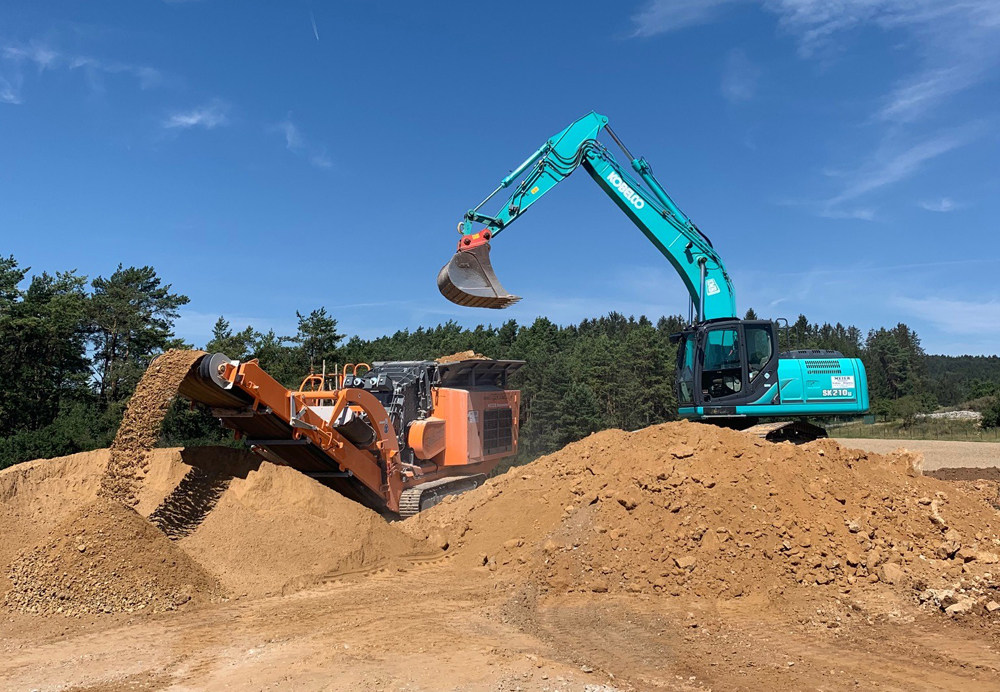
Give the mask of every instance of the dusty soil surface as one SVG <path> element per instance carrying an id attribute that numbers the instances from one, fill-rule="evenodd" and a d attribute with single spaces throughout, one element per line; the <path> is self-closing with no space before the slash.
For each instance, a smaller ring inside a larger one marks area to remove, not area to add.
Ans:
<path id="1" fill-rule="evenodd" d="M 0 630 L 0 690 L 303 690 L 460 690 L 473 691 L 756 690 L 896 690 L 996 691 L 1000 667 L 994 636 L 966 623 L 915 610 L 907 602 L 877 602 L 841 597 L 844 615 L 832 615 L 830 600 L 809 591 L 767 608 L 746 604 L 643 596 L 574 594 L 537 599 L 517 592 L 493 591 L 492 575 L 484 568 L 468 570 L 448 560 L 407 570 L 360 575 L 288 597 L 234 601 L 196 610 L 142 617 L 108 616 L 86 620 L 7 618 Z"/>
<path id="2" fill-rule="evenodd" d="M 883 457 L 822 442 L 799 447 L 767 443 L 736 432 L 678 422 L 633 433 L 606 430 L 405 521 L 391 524 L 294 471 L 230 450 L 155 450 L 149 454 L 134 508 L 222 587 L 223 596 L 186 602 L 170 612 L 34 614 L 0 608 L 0 690 L 530 690 L 997 690 L 1000 677 L 1000 514 L 993 505 L 995 482 L 953 483 L 917 475 L 918 458 L 903 453 Z M 0 546 L 0 597 L 11 590 L 22 550 L 43 545 L 50 533 L 95 499 L 109 454 L 97 452 L 0 471 L 0 513 L 6 545 Z"/>
<path id="3" fill-rule="evenodd" d="M 888 453 L 901 448 L 920 453 L 924 456 L 924 471 L 934 471 L 949 468 L 1000 469 L 1000 443 L 959 441 L 913 440 L 863 439 L 846 438 L 837 440 L 842 446 L 882 454 Z"/>

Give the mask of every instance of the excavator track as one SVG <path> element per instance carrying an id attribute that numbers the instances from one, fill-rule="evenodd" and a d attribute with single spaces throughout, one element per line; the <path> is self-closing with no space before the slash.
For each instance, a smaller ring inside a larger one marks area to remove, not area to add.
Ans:
<path id="1" fill-rule="evenodd" d="M 439 503 L 447 496 L 460 494 L 478 487 L 484 483 L 487 477 L 483 473 L 471 476 L 444 478 L 414 486 L 403 491 L 400 498 L 399 507 L 399 515 L 403 518 L 408 518 Z"/>
<path id="2" fill-rule="evenodd" d="M 802 444 L 819 439 L 827 438 L 828 434 L 824 428 L 801 421 L 785 421 L 781 422 L 757 424 L 743 430 L 747 433 L 772 442 L 782 442 L 787 441 L 797 444 Z"/>

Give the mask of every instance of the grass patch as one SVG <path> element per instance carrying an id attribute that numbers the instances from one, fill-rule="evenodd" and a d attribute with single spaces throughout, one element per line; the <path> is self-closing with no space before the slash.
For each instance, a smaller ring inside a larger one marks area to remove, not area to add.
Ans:
<path id="1" fill-rule="evenodd" d="M 939 419 L 920 419 L 906 426 L 901 420 L 865 424 L 860 422 L 826 426 L 830 437 L 884 439 L 1000 442 L 1000 428 L 982 429 L 976 421 Z"/>

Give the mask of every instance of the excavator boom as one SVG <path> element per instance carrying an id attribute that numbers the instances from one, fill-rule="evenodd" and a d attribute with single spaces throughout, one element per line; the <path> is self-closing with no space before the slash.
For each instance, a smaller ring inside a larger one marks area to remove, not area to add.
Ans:
<path id="1" fill-rule="evenodd" d="M 605 116 L 590 112 L 554 136 L 500 182 L 496 190 L 475 208 L 467 212 L 459 227 L 460 237 L 456 254 L 438 274 L 438 288 L 444 296 L 456 304 L 474 307 L 506 308 L 520 299 L 507 292 L 496 277 L 489 256 L 489 242 L 523 214 L 549 191 L 582 166 L 604 191 L 674 266 L 688 290 L 693 310 L 701 321 L 735 316 L 735 298 L 732 284 L 722 262 L 708 239 L 675 204 L 656 179 L 646 159 L 633 158 L 611 129 Z M 596 137 L 606 129 L 630 160 L 632 169 L 646 185 L 648 190 L 626 170 Z M 512 187 L 513 191 L 496 216 L 485 215 L 480 210 L 500 191 Z M 484 224 L 484 228 L 474 231 L 473 224 Z"/>

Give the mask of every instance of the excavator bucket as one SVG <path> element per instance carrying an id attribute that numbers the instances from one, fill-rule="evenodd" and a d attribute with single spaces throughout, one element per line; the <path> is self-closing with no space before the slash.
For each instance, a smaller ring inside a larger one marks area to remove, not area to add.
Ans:
<path id="1" fill-rule="evenodd" d="M 450 301 L 458 305 L 483 308 L 500 309 L 508 307 L 519 301 L 520 297 L 508 293 L 502 286 L 497 278 L 490 261 L 490 247 L 487 242 L 472 248 L 459 250 L 448 263 L 439 272 L 437 282 L 441 294 Z"/>

